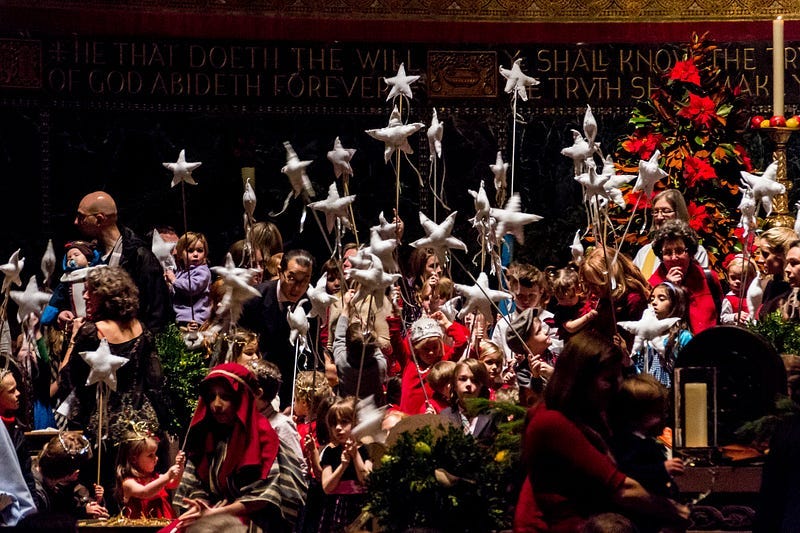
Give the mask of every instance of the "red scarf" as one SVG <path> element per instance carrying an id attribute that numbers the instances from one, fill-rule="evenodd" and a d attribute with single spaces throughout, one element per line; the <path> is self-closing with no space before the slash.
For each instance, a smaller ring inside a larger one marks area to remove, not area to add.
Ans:
<path id="1" fill-rule="evenodd" d="M 258 466 L 261 470 L 261 479 L 266 479 L 278 451 L 279 438 L 267 419 L 258 411 L 253 393 L 254 377 L 244 366 L 236 363 L 226 363 L 214 367 L 200 385 L 201 391 L 208 387 L 211 381 L 222 380 L 230 386 L 236 397 L 235 401 L 238 405 L 236 412 L 236 420 L 230 429 L 231 433 L 226 456 L 219 473 L 220 481 L 225 482 L 232 473 L 249 466 Z M 191 421 L 187 440 L 186 453 L 196 466 L 198 479 L 208 483 L 209 477 L 210 458 L 215 454 L 218 437 L 214 432 L 215 423 L 209 408 L 201 393 L 195 413 Z"/>

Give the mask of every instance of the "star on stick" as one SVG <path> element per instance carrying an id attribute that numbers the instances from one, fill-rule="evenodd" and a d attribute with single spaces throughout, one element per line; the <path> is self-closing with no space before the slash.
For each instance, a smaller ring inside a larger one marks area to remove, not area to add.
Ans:
<path id="1" fill-rule="evenodd" d="M 617 324 L 627 331 L 635 334 L 635 338 L 632 351 L 635 352 L 643 350 L 646 343 L 661 353 L 665 350 L 663 346 L 658 346 L 662 343 L 651 342 L 658 337 L 666 333 L 670 327 L 680 320 L 679 316 L 663 319 L 658 319 L 653 308 L 648 306 L 645 309 L 639 321 L 621 321 Z"/>
<path id="2" fill-rule="evenodd" d="M 459 249 L 467 252 L 467 247 L 464 242 L 451 235 L 453 228 L 457 211 L 453 211 L 441 224 L 437 224 L 428 218 L 424 213 L 420 212 L 419 215 L 420 222 L 427 236 L 410 243 L 414 248 L 428 247 L 432 248 L 437 251 L 437 255 L 443 256 L 444 251 L 448 249 Z"/>
<path id="3" fill-rule="evenodd" d="M 591 159 L 594 153 L 599 152 L 599 143 L 590 143 L 583 137 L 579 131 L 572 129 L 573 139 L 573 145 L 562 149 L 561 154 L 572 159 L 576 176 L 580 175 L 583 171 L 584 165 L 586 161 Z"/>
<path id="4" fill-rule="evenodd" d="M 325 214 L 327 230 L 329 233 L 333 231 L 337 218 L 347 220 L 349 213 L 349 207 L 355 199 L 355 195 L 349 195 L 344 197 L 340 197 L 337 189 L 336 183 L 332 183 L 329 187 L 327 199 L 310 203 L 307 206 Z"/>
<path id="5" fill-rule="evenodd" d="M 260 292 L 251 284 L 253 278 L 257 273 L 255 269 L 242 268 L 236 267 L 230 252 L 226 256 L 226 261 L 223 267 L 217 266 L 211 267 L 211 270 L 223 280 L 223 285 L 225 289 L 225 294 L 221 303 L 217 310 L 217 316 L 227 311 L 230 313 L 232 323 L 236 323 L 240 315 L 243 303 L 254 297 L 260 296 Z"/>
<path id="6" fill-rule="evenodd" d="M 395 222 L 389 223 L 386 219 L 384 215 L 383 211 L 381 211 L 378 218 L 379 224 L 371 227 L 371 230 L 376 230 L 382 239 L 396 238 L 397 232 L 397 223 Z"/>
<path id="7" fill-rule="evenodd" d="M 39 317 L 43 309 L 49 302 L 52 295 L 39 290 L 35 276 L 31 276 L 27 285 L 24 291 L 10 291 L 10 298 L 17 303 L 18 307 L 17 318 L 21 324 L 31 313 Z"/>
<path id="8" fill-rule="evenodd" d="M 399 150 L 407 154 L 412 154 L 414 153 L 408 142 L 408 137 L 417 132 L 426 125 L 423 123 L 417 123 L 403 124 L 397 107 L 395 106 L 391 114 L 389 122 L 387 126 L 383 128 L 366 130 L 366 133 L 372 137 L 385 143 L 384 158 L 387 164 L 394 150 Z"/>
<path id="9" fill-rule="evenodd" d="M 495 164 L 489 166 L 494 176 L 494 184 L 496 193 L 495 200 L 497 205 L 501 205 L 505 203 L 507 186 L 507 171 L 509 167 L 509 164 L 504 162 L 502 156 L 502 152 L 498 150 Z"/>
<path id="10" fill-rule="evenodd" d="M 771 214 L 773 207 L 773 197 L 780 194 L 785 194 L 786 190 L 785 186 L 776 181 L 778 165 L 778 161 L 773 161 L 765 170 L 761 176 L 744 171 L 740 171 L 742 180 L 751 188 L 756 204 L 760 203 L 767 216 Z"/>
<path id="11" fill-rule="evenodd" d="M 493 311 L 492 302 L 499 302 L 511 298 L 511 294 L 505 291 L 490 289 L 488 285 L 488 278 L 485 272 L 481 272 L 478 277 L 475 284 L 471 286 L 458 284 L 454 285 L 454 290 L 466 300 L 458 314 L 459 320 L 471 312 L 478 312 L 486 318 L 487 322 L 492 322 L 495 315 Z"/>
<path id="12" fill-rule="evenodd" d="M 116 372 L 129 361 L 129 359 L 117 356 L 111 353 L 107 338 L 101 338 L 97 351 L 89 351 L 79 352 L 84 361 L 89 365 L 90 371 L 86 383 L 86 387 L 95 383 L 102 382 L 108 385 L 111 390 L 116 391 L 117 385 Z"/>
<path id="13" fill-rule="evenodd" d="M 405 71 L 404 64 L 401 63 L 395 76 L 384 79 L 385 83 L 392 88 L 391 89 L 385 101 L 391 100 L 400 95 L 403 95 L 410 99 L 413 99 L 413 97 L 410 85 L 418 80 L 421 76 L 408 76 Z"/>
<path id="14" fill-rule="evenodd" d="M 344 175 L 346 179 L 353 176 L 353 171 L 350 162 L 356 151 L 355 149 L 348 148 L 344 148 L 338 136 L 337 136 L 334 142 L 333 149 L 327 153 L 327 159 L 332 163 L 334 170 L 334 174 L 337 179 Z"/>
<path id="15" fill-rule="evenodd" d="M 400 271 L 394 256 L 394 252 L 398 245 L 396 238 L 391 237 L 387 239 L 383 239 L 377 230 L 372 229 L 370 232 L 370 245 L 364 249 L 365 253 L 371 253 L 378 257 L 383 265 L 384 271 L 392 273 Z"/>
<path id="16" fill-rule="evenodd" d="M 604 197 L 610 199 L 605 188 L 605 184 L 609 179 L 609 177 L 603 174 L 599 175 L 596 172 L 595 165 L 593 164 L 587 164 L 587 171 L 573 178 L 583 186 L 584 190 L 584 201 L 598 197 Z"/>
<path id="17" fill-rule="evenodd" d="M 496 208 L 490 209 L 490 217 L 494 218 L 497 222 L 495 234 L 498 241 L 502 239 L 505 234 L 512 234 L 520 244 L 524 244 L 524 226 L 531 223 L 540 221 L 543 217 L 533 214 L 521 213 L 521 200 L 519 194 L 515 193 L 508 201 L 504 209 Z"/>
<path id="18" fill-rule="evenodd" d="M 20 274 L 24 266 L 25 260 L 19 257 L 21 249 L 17 249 L 11 256 L 8 263 L 0 265 L 0 270 L 4 274 L 4 278 L 1 292 L 5 293 L 9 289 L 12 284 L 18 286 L 22 285 Z"/>
<path id="19" fill-rule="evenodd" d="M 539 85 L 538 80 L 523 73 L 520 66 L 522 60 L 521 58 L 514 61 L 511 69 L 507 69 L 502 66 L 499 67 L 500 74 L 507 80 L 504 91 L 510 94 L 515 92 L 523 101 L 527 101 L 528 97 L 527 91 L 527 87 Z"/>
<path id="20" fill-rule="evenodd" d="M 644 191 L 648 199 L 652 196 L 655 183 L 667 176 L 669 174 L 658 167 L 658 162 L 661 151 L 655 150 L 649 160 L 640 160 L 639 165 L 639 171 L 637 180 L 632 191 L 640 190 Z"/>
<path id="21" fill-rule="evenodd" d="M 437 113 L 434 107 L 432 115 L 431 124 L 427 131 L 427 136 L 429 143 L 429 157 L 431 161 L 436 157 L 441 158 L 442 154 L 443 125 L 439 122 Z"/>
<path id="22" fill-rule="evenodd" d="M 634 179 L 637 175 L 620 175 L 616 174 L 613 158 L 609 155 L 604 159 L 602 172 L 603 176 L 610 178 L 605 182 L 604 187 L 608 197 L 613 202 L 619 207 L 625 209 L 626 205 L 623 194 L 619 188 Z"/>
<path id="23" fill-rule="evenodd" d="M 173 163 L 169 162 L 162 163 L 162 165 L 173 173 L 173 179 L 171 185 L 173 187 L 182 182 L 192 185 L 197 185 L 192 176 L 193 171 L 203 163 L 201 162 L 187 162 L 185 158 L 185 150 L 182 149 L 179 154 L 177 161 Z"/>
<path id="24" fill-rule="evenodd" d="M 375 254 L 369 253 L 361 253 L 364 262 L 358 261 L 358 267 L 353 261 L 354 256 L 350 257 L 353 267 L 348 270 L 346 274 L 346 279 L 357 281 L 359 285 L 358 289 L 352 300 L 354 304 L 364 299 L 368 296 L 372 296 L 378 309 L 382 308 L 386 289 L 394 283 L 401 275 L 397 273 L 393 274 L 387 274 L 384 269 L 381 261 Z"/>
<path id="25" fill-rule="evenodd" d="M 306 172 L 306 168 L 313 162 L 310 160 L 301 161 L 292 146 L 289 142 L 283 142 L 287 155 L 286 163 L 281 170 L 289 179 L 295 199 L 304 192 L 310 197 L 314 197 L 315 193 L 312 186 L 309 178 Z"/>
<path id="26" fill-rule="evenodd" d="M 327 294 L 326 286 L 328 279 L 327 271 L 319 279 L 315 284 L 309 286 L 306 294 L 310 302 L 312 307 L 311 311 L 308 315 L 309 318 L 318 317 L 325 317 L 328 308 L 338 300 L 337 295 Z"/>

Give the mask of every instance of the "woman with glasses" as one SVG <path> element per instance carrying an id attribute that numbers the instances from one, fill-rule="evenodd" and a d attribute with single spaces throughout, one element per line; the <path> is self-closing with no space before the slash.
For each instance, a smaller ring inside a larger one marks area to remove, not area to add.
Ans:
<path id="1" fill-rule="evenodd" d="M 677 219 L 688 223 L 689 217 L 687 206 L 681 192 L 676 189 L 667 189 L 657 194 L 653 199 L 653 205 L 651 212 L 653 219 L 651 232 L 658 230 L 666 221 Z M 648 243 L 639 250 L 634 258 L 633 262 L 642 272 L 645 279 L 649 279 L 660 266 L 660 260 L 654 252 L 652 243 Z M 708 269 L 708 258 L 706 250 L 699 243 L 694 258 L 703 269 Z"/>
<path id="2" fill-rule="evenodd" d="M 721 305 L 722 289 L 716 276 L 705 271 L 695 258 L 698 246 L 697 234 L 687 223 L 680 220 L 671 220 L 664 223 L 655 231 L 652 247 L 661 264 L 648 280 L 652 287 L 667 282 L 685 289 L 689 296 L 689 319 L 691 331 L 695 335 L 708 328 L 717 324 Z"/>

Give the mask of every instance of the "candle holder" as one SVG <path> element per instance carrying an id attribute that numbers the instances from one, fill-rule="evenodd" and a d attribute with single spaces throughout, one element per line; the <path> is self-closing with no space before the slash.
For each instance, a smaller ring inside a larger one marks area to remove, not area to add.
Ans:
<path id="1" fill-rule="evenodd" d="M 786 190 L 785 194 L 776 195 L 772 200 L 773 206 L 773 212 L 766 218 L 765 229 L 773 227 L 786 227 L 793 228 L 795 219 L 790 213 L 788 207 L 788 195 L 789 191 L 792 187 L 792 183 L 788 178 L 788 173 L 786 149 L 787 145 L 792 133 L 799 130 L 797 128 L 775 127 L 761 128 L 761 130 L 766 132 L 775 145 L 773 152 L 773 160 L 778 162 L 776 181 L 785 186 Z"/>
<path id="2" fill-rule="evenodd" d="M 701 453 L 717 447 L 717 369 L 713 367 L 681 367 L 675 368 L 674 377 L 674 409 L 675 429 L 673 433 L 674 445 L 675 450 L 688 449 L 689 453 L 694 452 Z"/>

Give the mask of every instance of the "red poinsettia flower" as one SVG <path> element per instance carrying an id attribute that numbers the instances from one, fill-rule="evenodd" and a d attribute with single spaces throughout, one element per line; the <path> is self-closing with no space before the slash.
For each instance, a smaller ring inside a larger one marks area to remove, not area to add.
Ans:
<path id="1" fill-rule="evenodd" d="M 696 187 L 700 182 L 713 179 L 717 177 L 716 172 L 712 166 L 705 160 L 690 155 L 684 160 L 683 169 L 687 187 L 692 188 Z"/>
<path id="2" fill-rule="evenodd" d="M 687 207 L 689 215 L 689 224 L 695 231 L 699 232 L 711 223 L 711 217 L 706 211 L 706 205 L 698 205 L 694 202 L 690 201 Z"/>
<path id="3" fill-rule="evenodd" d="M 628 139 L 622 142 L 622 148 L 632 154 L 636 154 L 643 159 L 649 159 L 652 154 L 663 140 L 663 134 L 645 133 L 637 131 Z"/>
<path id="4" fill-rule="evenodd" d="M 669 78 L 673 80 L 689 82 L 699 86 L 701 83 L 699 72 L 696 67 L 693 61 L 690 59 L 676 63 L 672 70 L 670 71 Z"/>
<path id="5" fill-rule="evenodd" d="M 698 96 L 694 94 L 689 94 L 689 103 L 677 113 L 680 116 L 691 120 L 694 125 L 698 127 L 709 127 L 713 120 L 717 118 L 716 110 L 716 106 L 713 100 L 707 97 Z"/>
<path id="6" fill-rule="evenodd" d="M 752 172 L 753 168 L 752 162 L 750 157 L 746 150 L 743 146 L 739 144 L 734 144 L 734 151 L 741 159 L 746 171 Z"/>

